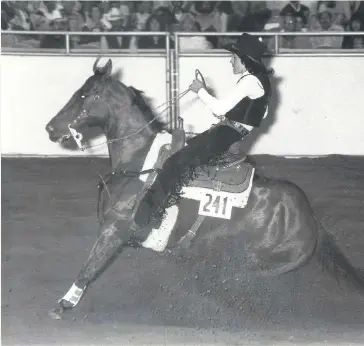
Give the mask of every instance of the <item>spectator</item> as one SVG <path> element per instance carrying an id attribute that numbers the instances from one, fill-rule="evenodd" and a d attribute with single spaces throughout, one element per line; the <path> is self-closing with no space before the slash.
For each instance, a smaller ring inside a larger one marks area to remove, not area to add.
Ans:
<path id="1" fill-rule="evenodd" d="M 108 13 L 109 12 L 111 3 L 107 0 L 102 0 L 96 3 L 93 3 L 99 6 L 97 7 L 99 7 L 101 12 L 104 14 Z"/>
<path id="2" fill-rule="evenodd" d="M 227 31 L 232 32 L 238 32 L 242 31 L 241 28 L 243 20 L 243 18 L 249 14 L 250 12 L 250 2 L 248 1 L 232 1 L 231 3 L 232 11 L 230 15 L 229 13 L 228 20 Z M 234 42 L 236 41 L 236 37 L 235 36 Z"/>
<path id="3" fill-rule="evenodd" d="M 157 9 L 164 8 L 171 8 L 173 6 L 173 2 L 175 1 L 165 1 L 161 0 L 163 1 L 153 1 L 153 8 L 152 12 L 156 11 Z"/>
<path id="4" fill-rule="evenodd" d="M 102 32 L 112 28 L 112 25 L 108 21 L 102 20 L 102 12 L 99 6 L 95 3 L 91 4 L 90 13 L 85 9 L 85 21 L 81 31 Z M 87 45 L 96 48 L 100 48 L 101 44 L 102 35 L 95 35 L 89 36 L 84 35 L 81 40 L 82 45 Z"/>
<path id="5" fill-rule="evenodd" d="M 20 30 L 29 31 L 33 29 L 31 25 L 31 23 L 29 13 L 27 7 L 27 2 L 15 1 L 17 2 L 12 2 L 13 7 L 15 14 L 13 18 L 10 23 L 12 28 L 12 30 Z"/>
<path id="6" fill-rule="evenodd" d="M 64 9 L 66 16 L 68 20 L 68 28 L 71 32 L 74 31 L 79 32 L 83 31 L 86 25 L 84 16 L 82 12 L 82 4 L 78 1 L 74 2 L 70 2 L 64 5 Z M 71 48 L 76 48 L 80 46 L 83 42 L 81 37 L 77 35 L 71 35 L 70 38 L 70 42 Z"/>
<path id="7" fill-rule="evenodd" d="M 42 18 L 38 17 L 41 16 L 46 20 L 45 15 L 41 8 L 41 2 L 37 1 L 28 1 L 27 3 L 26 10 L 29 16 L 30 21 L 31 25 L 31 30 L 38 30 L 39 26 L 43 26 L 44 25 L 39 25 L 37 22 L 42 22 Z"/>
<path id="8" fill-rule="evenodd" d="M 282 28 L 281 32 L 295 32 L 296 30 L 296 20 L 297 16 L 293 15 L 292 13 L 286 12 L 282 19 Z M 295 36 L 281 36 L 280 39 L 280 46 L 283 48 L 288 48 L 292 49 L 293 48 L 297 48 L 296 45 L 296 41 L 297 37 Z"/>
<path id="9" fill-rule="evenodd" d="M 264 31 L 265 26 L 269 20 L 271 16 L 272 11 L 267 7 L 266 1 L 253 1 L 255 2 L 247 1 L 232 2 L 232 7 L 234 14 L 231 16 L 229 16 L 228 31 L 243 32 L 243 31 L 250 32 L 260 32 Z M 233 41 L 235 42 L 236 38 Z"/>
<path id="10" fill-rule="evenodd" d="M 344 36 L 342 47 L 344 49 L 363 49 L 364 47 L 364 36 Z M 359 14 L 354 14 L 351 18 L 349 23 L 348 30 L 353 32 L 364 31 L 364 25 Z"/>
<path id="11" fill-rule="evenodd" d="M 354 14 L 358 15 L 360 18 L 361 22 L 364 22 L 364 1 L 340 1 L 342 8 L 343 6 L 343 11 L 345 15 L 345 16 L 348 20 L 349 21 Z"/>
<path id="12" fill-rule="evenodd" d="M 212 44 L 203 36 L 184 36 L 186 37 L 181 37 L 179 42 L 181 50 L 197 50 L 212 49 Z M 184 32 L 198 32 L 202 30 L 199 25 L 196 21 L 194 15 L 190 13 L 185 13 L 181 18 L 178 29 Z"/>
<path id="13" fill-rule="evenodd" d="M 326 32 L 333 31 L 344 31 L 343 27 L 333 23 L 332 13 L 328 9 L 325 4 L 322 4 L 319 9 L 317 16 L 317 21 L 315 17 L 312 17 L 313 19 L 310 25 L 310 31 Z M 343 37 L 337 36 L 316 36 L 310 38 L 311 43 L 313 48 L 342 48 Z"/>
<path id="14" fill-rule="evenodd" d="M 131 19 L 131 26 L 132 30 L 137 31 L 143 31 L 143 30 L 146 26 L 147 21 L 151 15 L 153 8 L 153 3 L 146 1 L 142 1 L 137 3 L 136 4 L 136 8 L 134 13 L 132 14 Z M 135 36 L 131 38 L 130 48 L 135 48 L 139 47 L 139 40 L 142 39 L 142 45 L 144 45 L 146 41 L 144 38 L 143 40 L 141 35 L 136 37 Z"/>
<path id="15" fill-rule="evenodd" d="M 281 36 L 280 47 L 284 48 L 293 49 L 311 49 L 311 43 L 308 36 L 296 35 L 298 36 L 293 36 Z M 301 17 L 289 14 L 282 17 L 282 23 L 283 27 L 281 32 L 306 32 L 307 30 L 304 25 Z"/>
<path id="16" fill-rule="evenodd" d="M 180 22 L 183 16 L 186 11 L 184 7 L 184 5 L 183 1 L 173 1 L 172 3 L 171 1 L 169 8 L 171 12 L 175 18 L 177 22 Z"/>
<path id="17" fill-rule="evenodd" d="M 311 40 L 310 42 L 310 37 L 307 35 L 298 35 L 295 40 L 296 48 L 301 49 L 311 49 L 312 47 Z M 303 21 L 301 17 L 297 17 L 295 18 L 296 22 L 296 31 L 299 32 L 307 32 L 308 30 L 306 26 L 306 25 L 303 24 Z"/>
<path id="18" fill-rule="evenodd" d="M 264 31 L 272 31 L 279 32 L 282 28 L 283 30 L 283 24 L 282 19 L 280 15 L 280 9 L 274 8 L 273 9 L 271 4 L 269 9 L 270 11 L 270 16 L 268 20 L 265 24 L 264 27 Z M 267 2 L 270 4 L 273 2 Z"/>
<path id="19" fill-rule="evenodd" d="M 69 17 L 72 14 L 76 4 L 76 1 L 64 1 L 62 2 L 63 10 L 65 17 Z"/>
<path id="20" fill-rule="evenodd" d="M 8 1 L 2 1 L 1 4 L 1 26 L 2 30 L 10 30 L 11 28 L 11 24 L 10 24 L 12 20 L 15 16 L 15 11 L 10 5 Z"/>
<path id="21" fill-rule="evenodd" d="M 90 12 L 86 11 L 85 12 L 85 21 L 86 19 L 84 26 L 88 31 L 97 32 L 101 32 L 105 30 L 106 29 L 111 29 L 112 25 L 107 20 L 103 20 L 103 13 L 101 9 L 97 4 L 93 4 L 90 9 Z"/>
<path id="22" fill-rule="evenodd" d="M 325 5 L 328 11 L 331 12 L 332 16 L 332 22 L 335 24 L 340 25 L 344 27 L 347 24 L 350 17 L 346 17 L 344 5 L 344 1 L 318 1 L 316 7 L 316 13 L 318 13 L 322 5 Z"/>
<path id="23" fill-rule="evenodd" d="M 39 10 L 41 10 L 44 14 L 49 24 L 53 19 L 52 13 L 56 8 L 56 3 L 53 1 L 44 1 L 39 3 Z"/>
<path id="24" fill-rule="evenodd" d="M 166 6 L 162 6 L 154 10 L 153 14 L 157 15 L 161 17 L 165 23 L 164 27 L 166 31 L 170 31 L 172 32 L 178 30 L 178 28 L 179 22 L 183 14 L 183 9 L 174 4 L 175 5 Z"/>
<path id="25" fill-rule="evenodd" d="M 63 49 L 65 49 L 66 43 L 65 36 L 63 35 L 44 35 L 41 40 L 40 44 L 40 48 Z M 52 12 L 53 18 L 51 22 L 50 23 L 50 29 L 53 31 L 66 31 L 67 27 L 67 21 L 62 15 L 59 9 L 57 9 Z"/>
<path id="26" fill-rule="evenodd" d="M 47 24 L 40 28 L 36 28 L 34 25 L 35 12 L 39 7 L 37 3 L 23 2 L 9 2 L 13 7 L 15 14 L 14 18 L 11 20 L 10 25 L 11 30 L 31 31 L 37 29 L 48 30 Z M 16 35 L 16 43 L 13 47 L 30 48 L 39 48 L 40 39 L 38 35 L 25 34 L 23 35 Z"/>
<path id="27" fill-rule="evenodd" d="M 142 31 L 144 27 L 145 28 L 147 21 L 151 14 L 153 10 L 153 3 L 148 1 L 141 1 L 141 2 L 137 4 L 137 7 L 136 12 L 134 15 L 135 29 L 139 31 Z"/>
<path id="28" fill-rule="evenodd" d="M 228 14 L 221 12 L 217 2 L 211 1 L 195 1 L 191 7 L 191 11 L 196 17 L 196 21 L 199 25 L 201 29 L 201 32 L 227 32 Z M 208 36 L 205 38 L 212 44 L 214 48 L 218 47 L 218 43 L 219 41 L 218 37 Z"/>
<path id="29" fill-rule="evenodd" d="M 45 15 L 45 13 L 41 10 L 40 9 L 35 12 L 35 13 L 30 15 L 31 20 L 33 29 L 36 31 L 46 31 L 50 30 L 50 22 Z"/>
<path id="30" fill-rule="evenodd" d="M 133 10 L 133 9 L 130 3 L 126 2 L 122 2 L 120 5 L 120 8 L 121 24 L 124 29 L 130 30 L 131 24 L 131 14 Z"/>
<path id="31" fill-rule="evenodd" d="M 5 31 L 7 30 L 11 30 L 10 22 L 15 16 L 15 12 L 14 10 L 7 1 L 2 1 L 1 4 L 1 30 Z M 17 42 L 16 35 L 7 34 L 5 35 L 1 35 L 1 41 L 2 47 L 10 47 L 14 46 Z"/>
<path id="32" fill-rule="evenodd" d="M 105 26 L 107 27 L 107 31 L 113 32 L 117 32 L 126 31 L 126 27 L 128 24 L 128 15 L 123 7 L 124 12 L 123 15 L 118 4 L 114 2 L 109 12 L 105 15 L 103 19 L 105 22 Z M 124 36 L 106 36 L 107 43 L 109 48 L 113 49 L 128 48 L 130 43 L 130 37 Z"/>
<path id="33" fill-rule="evenodd" d="M 265 1 L 255 1 L 251 3 L 250 12 L 243 18 L 242 31 L 251 32 L 260 32 L 264 31 L 264 27 L 269 20 L 271 16 L 272 12 L 267 6 Z"/>
<path id="34" fill-rule="evenodd" d="M 231 1 L 231 11 L 226 10 L 228 15 L 227 24 L 227 32 L 243 32 L 242 25 L 243 21 L 246 16 L 250 13 L 251 3 L 250 1 Z M 237 36 L 225 36 L 220 39 L 220 45 L 225 45 L 231 43 L 235 43 Z"/>
<path id="35" fill-rule="evenodd" d="M 165 11 L 160 8 L 156 12 L 149 16 L 144 28 L 142 28 L 142 31 L 158 32 L 159 31 L 168 31 L 171 24 L 175 20 L 173 16 L 170 16 L 169 11 Z M 141 36 L 138 41 L 138 48 L 143 49 L 166 49 L 166 40 L 164 36 L 154 36 Z M 173 42 L 171 42 L 171 48 L 173 48 Z"/>
<path id="36" fill-rule="evenodd" d="M 281 10 L 280 15 L 283 17 L 287 16 L 285 15 L 290 15 L 296 17 L 300 17 L 302 20 L 304 26 L 308 25 L 308 20 L 310 13 L 310 11 L 308 7 L 300 3 L 300 1 L 291 1 Z"/>

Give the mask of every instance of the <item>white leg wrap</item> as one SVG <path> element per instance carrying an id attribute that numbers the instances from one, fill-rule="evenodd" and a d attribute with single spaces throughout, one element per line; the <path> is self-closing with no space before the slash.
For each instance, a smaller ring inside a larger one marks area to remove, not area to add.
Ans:
<path id="1" fill-rule="evenodd" d="M 65 300 L 73 305 L 73 307 L 77 305 L 81 298 L 84 292 L 84 289 L 82 289 L 73 284 L 71 288 L 70 289 L 60 301 L 63 300 Z"/>
<path id="2" fill-rule="evenodd" d="M 148 248 L 158 252 L 163 252 L 167 246 L 169 238 L 175 226 L 177 219 L 179 210 L 178 206 L 174 205 L 166 210 L 166 216 L 161 225 L 159 229 L 153 229 L 150 233 L 148 237 L 142 244 L 143 248 Z"/>

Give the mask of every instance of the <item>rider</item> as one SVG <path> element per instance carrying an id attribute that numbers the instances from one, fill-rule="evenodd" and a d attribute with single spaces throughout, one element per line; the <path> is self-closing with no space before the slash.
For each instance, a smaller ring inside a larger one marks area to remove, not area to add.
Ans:
<path id="1" fill-rule="evenodd" d="M 262 120 L 266 115 L 271 89 L 269 76 L 274 71 L 266 68 L 262 61 L 262 57 L 266 47 L 257 37 L 244 33 L 239 38 L 235 44 L 229 44 L 224 48 L 232 53 L 231 63 L 233 68 L 233 73 L 242 75 L 235 88 L 226 99 L 217 99 L 209 94 L 205 87 L 204 83 L 196 78 L 190 86 L 190 90 L 197 94 L 200 99 L 221 121 L 215 126 L 189 140 L 187 145 L 166 160 L 161 171 L 152 185 L 142 199 L 134 216 L 134 226 L 138 228 L 149 224 L 154 227 L 158 227 L 167 208 L 179 201 L 181 188 L 187 185 L 194 176 L 195 169 L 201 165 L 211 164 L 211 160 L 226 153 L 232 145 L 248 135 L 252 129 L 259 126 Z"/>

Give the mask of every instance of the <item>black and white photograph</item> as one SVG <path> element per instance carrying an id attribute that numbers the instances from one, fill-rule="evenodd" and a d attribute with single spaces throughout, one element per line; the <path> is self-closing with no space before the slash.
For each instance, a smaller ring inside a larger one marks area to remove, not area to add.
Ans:
<path id="1" fill-rule="evenodd" d="M 1 345 L 83 345 L 230 346 L 239 345 L 290 346 L 297 345 L 364 346 L 364 1 L 107 1 L 1 1 L 1 279 Z"/>

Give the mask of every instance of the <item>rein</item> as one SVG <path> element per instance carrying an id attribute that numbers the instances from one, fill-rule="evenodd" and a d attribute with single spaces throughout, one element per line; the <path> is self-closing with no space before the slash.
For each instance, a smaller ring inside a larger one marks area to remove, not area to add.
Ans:
<path id="1" fill-rule="evenodd" d="M 81 151 L 83 151 L 86 149 L 103 145 L 115 142 L 129 138 L 141 132 L 142 131 L 152 123 L 158 119 L 155 116 L 154 119 L 153 119 L 136 131 L 122 137 L 110 140 L 106 140 L 108 141 L 102 143 L 89 146 L 83 146 L 82 144 L 82 140 L 83 136 L 69 124 L 68 126 L 70 133 Z M 188 89 L 182 92 L 171 100 L 165 102 L 154 109 L 151 111 L 153 112 L 165 105 L 169 103 L 169 105 L 164 109 L 155 115 L 157 116 L 162 114 L 168 109 L 175 103 L 187 94 L 190 90 L 191 89 Z M 167 124 L 169 123 L 168 121 Z"/>
<path id="2" fill-rule="evenodd" d="M 108 194 L 110 201 L 114 204 L 109 190 L 107 184 L 113 176 L 117 175 L 121 175 L 127 177 L 138 177 L 141 175 L 148 174 L 160 171 L 158 167 L 145 170 L 141 171 L 133 171 L 119 170 L 106 174 L 104 178 L 100 174 L 100 180 L 98 186 L 99 191 L 98 200 L 98 205 L 99 205 L 101 194 L 103 188 L 105 188 Z M 70 133 L 77 144 L 80 150 L 83 151 L 86 149 L 126 139 L 131 137 L 141 132 L 152 123 L 158 119 L 155 117 L 153 119 L 136 131 L 132 133 L 122 137 L 106 141 L 106 142 L 90 146 L 84 147 L 82 145 L 82 141 L 83 137 L 81 133 L 80 133 L 69 124 L 68 126 Z M 175 97 L 170 100 L 165 102 L 151 111 L 154 112 L 163 106 L 167 104 L 167 107 L 155 115 L 162 114 L 175 103 L 187 94 L 190 90 L 190 87 Z M 206 87 L 206 84 L 203 76 L 199 70 L 195 70 L 195 77 L 197 80 L 200 76 L 202 82 Z M 79 117 L 82 117 L 82 113 Z M 179 120 L 183 120 L 180 117 Z M 168 125 L 171 122 L 167 122 Z M 99 206 L 98 207 L 98 213 L 99 211 Z"/>

